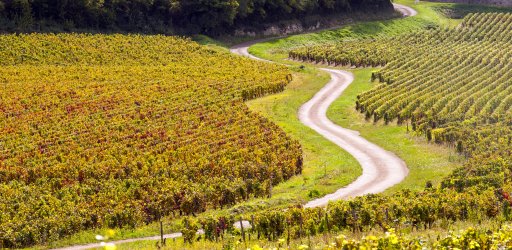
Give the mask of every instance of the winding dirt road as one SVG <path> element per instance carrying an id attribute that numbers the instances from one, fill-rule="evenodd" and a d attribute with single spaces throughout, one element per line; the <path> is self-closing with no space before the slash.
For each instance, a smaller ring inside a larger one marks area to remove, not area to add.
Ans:
<path id="1" fill-rule="evenodd" d="M 381 192 L 401 182 L 408 175 L 408 170 L 405 163 L 401 159 L 391 152 L 385 150 L 361 137 L 358 132 L 340 127 L 328 119 L 326 114 L 329 107 L 343 92 L 354 80 L 352 73 L 342 70 L 320 68 L 331 75 L 331 81 L 325 86 L 309 101 L 302 106 L 299 111 L 299 118 L 302 123 L 311 128 L 352 155 L 361 165 L 363 172 L 356 180 L 345 187 L 338 189 L 336 192 L 308 202 L 304 207 L 313 207 L 326 206 L 329 201 L 339 200 L 362 195 Z M 233 47 L 230 52 L 258 60 L 268 61 L 256 57 L 248 53 L 248 48 L 253 44 L 261 42 L 261 41 L 247 43 Z"/>
<path id="2" fill-rule="evenodd" d="M 354 80 L 352 73 L 343 70 L 321 69 L 331 74 L 331 81 L 323 88 L 308 102 L 302 106 L 299 112 L 299 118 L 303 124 L 311 128 L 352 155 L 360 164 L 363 170 L 362 175 L 348 186 L 339 189 L 334 193 L 325 196 L 308 202 L 304 207 L 311 207 L 326 206 L 329 201 L 337 200 L 374 193 L 379 193 L 392 186 L 401 182 L 408 175 L 408 170 L 405 163 L 393 153 L 385 150 L 361 137 L 358 132 L 340 127 L 328 119 L 326 114 L 329 107 L 344 91 Z"/>
<path id="3" fill-rule="evenodd" d="M 402 13 L 404 17 L 412 16 L 416 16 L 418 14 L 417 11 L 412 8 L 411 7 L 399 4 L 393 4 L 393 5 L 395 9 L 396 10 Z"/>
<path id="4" fill-rule="evenodd" d="M 355 79 L 351 73 L 343 70 L 325 69 L 320 69 L 327 72 L 331 75 L 331 81 L 325 86 L 309 101 L 303 105 L 299 111 L 299 118 L 303 124 L 311 128 L 352 155 L 362 166 L 364 173 L 353 182 L 345 187 L 338 189 L 336 192 L 308 202 L 304 207 L 317 207 L 327 205 L 329 201 L 338 200 L 373 193 L 378 193 L 402 181 L 408 175 L 408 170 L 404 162 L 394 154 L 379 147 L 360 136 L 358 132 L 340 127 L 327 118 L 326 113 L 329 107 Z M 230 49 L 232 53 L 262 61 L 270 61 L 253 56 L 248 51 L 249 46 L 271 39 L 263 39 L 244 43 L 234 46 Z M 82 250 L 103 247 L 100 242 L 55 249 L 53 250 Z M 108 244 L 120 244 L 140 241 L 159 240 L 161 236 L 154 236 L 128 239 L 109 242 Z M 417 14 L 415 10 L 407 6 L 397 4 L 393 4 L 396 10 L 402 12 L 404 16 L 413 16 Z M 182 237 L 182 233 L 164 234 L 164 239 L 170 239 Z M 243 221 L 245 228 L 250 226 L 249 221 Z M 235 227 L 240 228 L 239 223 L 235 223 Z"/>
<path id="5" fill-rule="evenodd" d="M 361 137 L 357 131 L 348 130 L 337 125 L 328 119 L 326 113 L 329 107 L 343 92 L 354 80 L 353 75 L 349 72 L 341 70 L 327 69 L 320 69 L 327 72 L 331 75 L 331 81 L 325 86 L 309 101 L 303 105 L 299 111 L 299 118 L 303 124 L 311 128 L 352 155 L 361 165 L 363 172 L 356 180 L 347 186 L 339 189 L 334 193 L 325 196 L 308 202 L 304 207 L 311 207 L 326 206 L 329 201 L 344 199 L 352 197 L 381 192 L 401 182 L 408 174 L 408 169 L 404 161 L 391 152 L 385 150 Z M 248 48 L 254 44 L 266 41 L 265 39 L 243 43 L 233 47 L 229 50 L 233 53 L 251 58 L 256 60 L 269 61 L 253 56 L 248 52 Z M 413 16 L 418 15 L 416 11 L 410 7 L 398 4 L 393 4 L 396 10 L 400 11 L 405 16 Z"/>

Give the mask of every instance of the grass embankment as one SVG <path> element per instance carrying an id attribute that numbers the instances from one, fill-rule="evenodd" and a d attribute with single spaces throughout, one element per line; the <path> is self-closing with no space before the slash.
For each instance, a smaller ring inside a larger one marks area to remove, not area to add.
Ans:
<path id="1" fill-rule="evenodd" d="M 290 84 L 284 92 L 254 100 L 247 103 L 251 110 L 271 119 L 293 138 L 299 140 L 303 148 L 304 166 L 303 174 L 292 178 L 274 188 L 274 199 L 282 198 L 293 200 L 304 201 L 333 192 L 340 187 L 349 183 L 363 172 L 357 162 L 352 156 L 340 148 L 300 122 L 298 116 L 298 109 L 305 103 L 329 81 L 329 75 L 312 68 L 306 68 L 302 70 L 298 68 L 294 68 L 295 81 Z"/>
<path id="2" fill-rule="evenodd" d="M 381 123 L 375 124 L 365 120 L 364 115 L 358 112 L 355 108 L 355 103 L 357 95 L 372 88 L 375 84 L 370 82 L 371 72 L 375 69 L 357 69 L 352 71 L 355 77 L 354 81 L 345 91 L 341 97 L 332 104 L 328 111 L 327 115 L 332 121 L 341 126 L 350 129 L 359 131 L 363 137 L 387 150 L 393 152 L 405 161 L 410 171 L 409 174 L 404 181 L 385 191 L 385 193 L 389 193 L 406 188 L 414 190 L 420 190 L 424 188 L 427 181 L 433 181 L 435 184 L 458 165 L 460 165 L 462 158 L 455 153 L 453 149 L 443 147 L 430 143 L 424 138 L 408 132 L 406 125 L 400 125 L 393 124 L 385 125 Z"/>

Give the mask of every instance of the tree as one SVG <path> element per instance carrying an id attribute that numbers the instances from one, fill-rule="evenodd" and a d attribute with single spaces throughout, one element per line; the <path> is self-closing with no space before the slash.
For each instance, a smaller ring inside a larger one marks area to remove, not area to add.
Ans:
<path id="1" fill-rule="evenodd" d="M 235 0 L 190 0 L 188 1 L 182 1 L 178 3 L 174 3 L 175 6 L 179 6 L 179 19 L 175 20 L 179 26 L 191 28 L 196 31 L 207 33 L 217 29 L 221 29 L 226 26 L 232 26 L 239 6 L 238 2 Z"/>

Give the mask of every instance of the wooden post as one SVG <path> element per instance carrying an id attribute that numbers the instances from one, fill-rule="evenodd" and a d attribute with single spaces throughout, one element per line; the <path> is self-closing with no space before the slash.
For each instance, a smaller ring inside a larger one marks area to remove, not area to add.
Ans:
<path id="1" fill-rule="evenodd" d="M 240 217 L 240 222 L 239 220 L 241 229 L 242 237 L 242 239 L 245 243 L 245 232 L 242 220 L 242 217 Z"/>
<path id="2" fill-rule="evenodd" d="M 273 175 L 271 175 L 270 178 L 270 184 L 268 198 L 272 198 L 272 194 L 273 182 Z"/>
<path id="3" fill-rule="evenodd" d="M 254 219 L 254 215 L 251 215 L 251 224 L 253 232 L 255 229 L 257 234 L 257 238 L 259 241 L 260 237 L 260 233 L 259 230 L 256 230 Z"/>
<path id="4" fill-rule="evenodd" d="M 328 233 L 330 233 L 330 229 L 328 217 L 328 212 L 326 208 L 325 211 L 325 218 L 327 230 Z"/>
<path id="5" fill-rule="evenodd" d="M 253 233 L 255 228 L 254 227 L 254 215 L 251 215 L 251 223 L 250 221 L 251 225 L 251 228 L 249 232 L 248 237 L 249 243 L 251 240 L 251 233 Z"/>
<path id="6" fill-rule="evenodd" d="M 160 220 L 160 226 L 161 242 L 162 246 L 166 245 L 165 244 L 164 239 L 163 227 L 163 223 L 161 219 Z"/>
<path id="7" fill-rule="evenodd" d="M 290 221 L 291 220 L 287 219 L 287 245 L 289 248 L 290 244 Z"/>

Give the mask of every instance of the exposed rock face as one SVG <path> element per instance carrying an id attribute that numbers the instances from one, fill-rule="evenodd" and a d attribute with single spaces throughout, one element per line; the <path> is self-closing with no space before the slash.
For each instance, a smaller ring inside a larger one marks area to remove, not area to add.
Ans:
<path id="1" fill-rule="evenodd" d="M 271 25 L 263 30 L 257 32 L 252 30 L 250 31 L 242 29 L 235 30 L 235 36 L 245 36 L 254 37 L 258 35 L 269 36 L 275 36 L 292 34 L 301 33 L 306 31 L 310 31 L 318 29 L 326 26 L 328 27 L 333 25 L 331 24 L 326 24 L 322 25 L 319 21 L 314 25 L 312 25 L 305 27 L 300 21 L 292 22 L 287 24 L 275 25 Z M 347 23 L 350 21 L 346 21 L 343 23 Z"/>
<path id="2" fill-rule="evenodd" d="M 450 2 L 457 3 L 472 4 L 491 5 L 507 7 L 512 7 L 512 0 L 430 0 L 428 1 L 435 2 Z"/>

